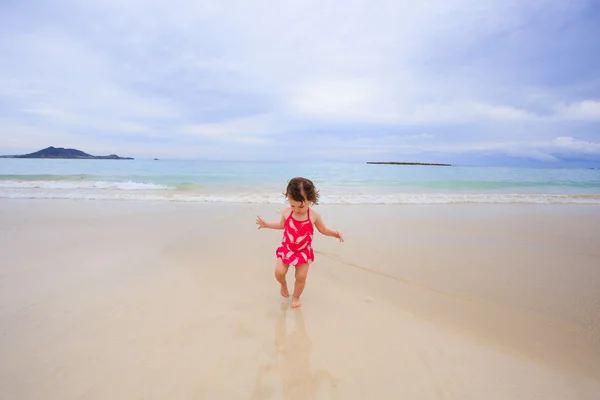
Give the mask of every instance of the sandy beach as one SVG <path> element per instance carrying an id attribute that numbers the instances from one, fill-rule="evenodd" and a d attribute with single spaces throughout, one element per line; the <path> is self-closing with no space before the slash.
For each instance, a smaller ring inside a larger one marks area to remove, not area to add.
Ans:
<path id="1" fill-rule="evenodd" d="M 392 206 L 317 206 L 327 224 L 344 232 L 345 243 L 315 234 L 315 256 L 300 309 L 289 309 L 289 300 L 282 299 L 273 276 L 274 256 L 282 231 L 256 230 L 255 215 L 274 221 L 283 205 L 154 203 L 115 201 L 11 200 L 0 200 L 0 399 L 285 399 L 551 399 L 596 400 L 600 398 L 600 209 L 596 206 L 490 205 Z"/>

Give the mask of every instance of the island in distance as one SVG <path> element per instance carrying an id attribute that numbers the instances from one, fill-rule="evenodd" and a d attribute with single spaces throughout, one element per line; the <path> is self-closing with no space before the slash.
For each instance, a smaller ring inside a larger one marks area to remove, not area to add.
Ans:
<path id="1" fill-rule="evenodd" d="M 408 162 L 367 162 L 367 164 L 380 164 L 401 165 L 410 165 L 429 166 L 452 166 L 452 164 L 431 163 Z"/>
<path id="2" fill-rule="evenodd" d="M 10 155 L 0 156 L 2 158 L 39 158 L 62 159 L 98 159 L 121 160 L 132 160 L 135 158 L 127 157 L 120 157 L 116 154 L 112 154 L 107 156 L 93 156 L 77 149 L 65 148 L 56 148 L 52 146 L 33 153 L 21 155 Z"/>

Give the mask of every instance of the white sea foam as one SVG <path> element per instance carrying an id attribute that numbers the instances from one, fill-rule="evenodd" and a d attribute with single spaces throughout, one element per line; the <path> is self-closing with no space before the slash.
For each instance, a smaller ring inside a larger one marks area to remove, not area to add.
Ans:
<path id="1" fill-rule="evenodd" d="M 169 190 L 173 188 L 167 186 L 153 183 L 148 183 L 128 181 L 87 181 L 83 180 L 79 181 L 57 180 L 58 181 L 48 180 L 31 181 L 27 180 L 4 180 L 0 182 L 0 191 L 6 189 L 62 189 L 66 190 L 70 189 L 74 190 L 81 189 L 101 189 L 124 190 Z"/>
<path id="2" fill-rule="evenodd" d="M 233 203 L 284 204 L 284 199 L 281 193 L 272 192 L 254 193 L 234 191 L 221 193 L 179 192 L 171 190 L 165 190 L 157 185 L 134 184 L 129 187 L 127 182 L 121 182 L 115 186 L 102 186 L 67 188 L 58 187 L 42 188 L 34 186 L 14 187 L 0 187 L 0 198 L 19 199 L 69 199 L 164 202 Z M 583 204 L 600 205 L 600 195 L 592 194 L 537 194 L 459 193 L 367 193 L 334 192 L 321 196 L 319 204 L 369 204 L 378 205 L 459 204 L 477 203 L 482 204 Z"/>

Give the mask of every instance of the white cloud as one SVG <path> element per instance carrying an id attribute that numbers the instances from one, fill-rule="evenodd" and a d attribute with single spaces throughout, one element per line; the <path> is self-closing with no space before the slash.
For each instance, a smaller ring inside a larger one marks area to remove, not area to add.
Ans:
<path id="1" fill-rule="evenodd" d="M 474 116 L 488 117 L 495 120 L 512 121 L 521 121 L 534 118 L 536 117 L 526 111 L 517 108 L 504 105 L 498 105 L 476 104 L 472 106 Z"/>
<path id="2" fill-rule="evenodd" d="M 315 119 L 326 123 L 355 122 L 386 124 L 398 122 L 399 118 L 398 111 L 394 109 L 393 102 L 382 86 L 375 82 L 357 79 L 342 80 L 338 78 L 332 78 L 319 81 L 301 82 L 293 86 L 285 98 L 286 106 L 285 110 L 290 115 L 297 118 Z"/>
<path id="3" fill-rule="evenodd" d="M 200 123 L 184 125 L 178 131 L 195 138 L 206 139 L 220 141 L 229 141 L 245 143 L 262 143 L 267 141 L 267 136 L 273 133 L 273 121 L 271 115 L 262 115 L 249 117 L 232 119 L 225 122 Z"/>
<path id="4" fill-rule="evenodd" d="M 113 59 L 76 37 L 49 30 L 34 34 L 15 34 L 9 38 L 11 52 L 18 54 L 0 70 L 4 77 L 10 76 L 12 83 L 7 83 L 3 78 L 0 87 L 0 96 L 18 99 L 22 111 L 45 118 L 48 122 L 92 128 L 101 125 L 115 128 L 124 126 L 123 120 L 134 118 L 160 119 L 177 117 L 178 112 L 168 99 L 158 97 L 151 94 L 141 94 L 128 88 L 131 83 L 125 78 L 126 84 L 121 83 L 121 78 L 115 75 Z"/>
<path id="5" fill-rule="evenodd" d="M 582 140 L 567 136 L 563 136 L 552 139 L 540 141 L 528 141 L 478 142 L 466 145 L 462 144 L 454 145 L 436 145 L 422 146 L 419 151 L 451 154 L 453 153 L 458 154 L 481 153 L 483 152 L 509 156 L 525 158 L 545 162 L 558 162 L 562 156 L 578 156 L 585 155 L 595 157 L 600 156 L 600 142 L 594 142 Z"/>
<path id="6" fill-rule="evenodd" d="M 559 150 L 565 150 L 572 153 L 579 153 L 589 155 L 593 155 L 600 156 L 600 142 L 594 142 L 582 140 L 567 136 L 558 137 L 553 141 L 551 146 Z"/>
<path id="7" fill-rule="evenodd" d="M 442 155 L 467 157 L 471 154 L 485 154 L 497 156 L 501 155 L 545 162 L 556 162 L 565 156 L 581 156 L 600 157 L 600 142 L 588 141 L 566 136 L 557 137 L 544 140 L 514 140 L 491 141 L 484 138 L 476 139 L 468 143 L 454 143 L 438 140 L 410 140 L 410 136 L 406 137 L 399 136 L 395 137 L 389 136 L 375 142 L 360 137 L 348 140 L 341 139 L 325 141 L 324 146 L 334 151 L 318 150 L 313 153 L 328 158 L 337 158 L 343 156 L 349 156 L 363 158 L 368 158 L 373 155 L 411 156 L 433 154 L 438 158 Z"/>
<path id="8" fill-rule="evenodd" d="M 558 107 L 557 112 L 557 117 L 560 118 L 570 120 L 591 120 L 600 121 L 600 101 L 594 100 L 585 100 L 573 103 L 565 106 Z"/>

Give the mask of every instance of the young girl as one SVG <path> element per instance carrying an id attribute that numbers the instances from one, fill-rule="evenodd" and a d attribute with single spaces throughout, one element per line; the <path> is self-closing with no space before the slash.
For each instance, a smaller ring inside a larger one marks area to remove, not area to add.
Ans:
<path id="1" fill-rule="evenodd" d="M 318 202 L 319 194 L 311 180 L 299 176 L 289 181 L 285 194 L 290 206 L 283 210 L 280 221 L 274 222 L 266 222 L 258 216 L 256 220 L 257 228 L 283 229 L 283 241 L 276 251 L 277 261 L 276 259 L 275 274 L 276 279 L 281 285 L 281 295 L 286 298 L 290 298 L 286 280 L 286 276 L 289 266 L 295 266 L 295 283 L 291 307 L 295 308 L 301 306 L 300 297 L 304 289 L 309 266 L 314 260 L 314 254 L 312 246 L 313 231 L 313 224 L 321 234 L 337 238 L 342 242 L 344 241 L 340 232 L 328 228 L 324 223 L 321 216 L 318 212 L 310 210 L 310 205 Z"/>

